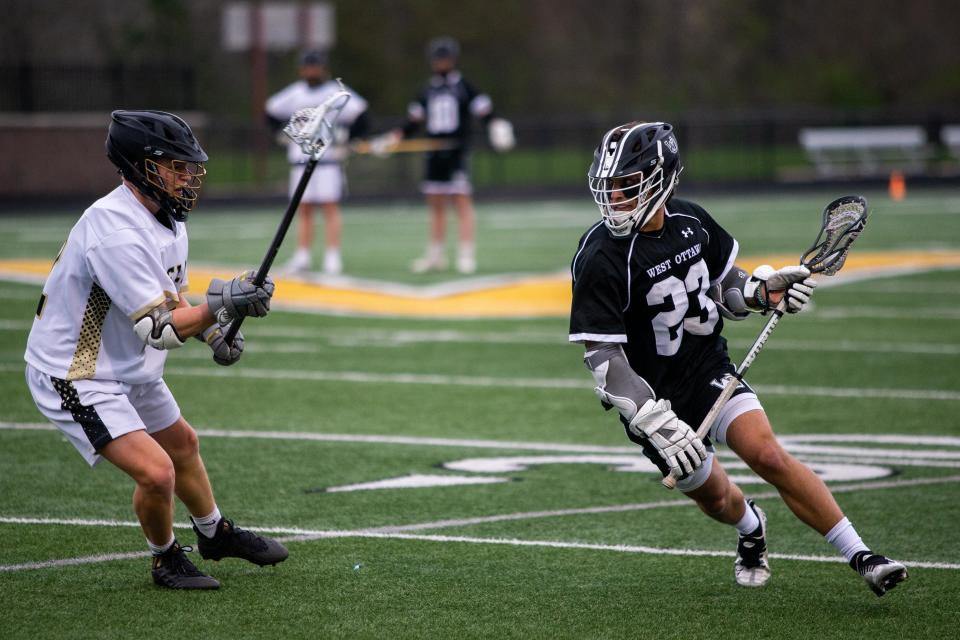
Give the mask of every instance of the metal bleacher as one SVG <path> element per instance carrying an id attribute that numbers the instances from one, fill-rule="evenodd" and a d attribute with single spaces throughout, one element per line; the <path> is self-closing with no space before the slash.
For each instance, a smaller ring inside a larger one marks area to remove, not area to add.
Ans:
<path id="1" fill-rule="evenodd" d="M 907 174 L 922 174 L 933 154 L 933 147 L 928 143 L 926 131 L 922 126 L 872 126 L 868 127 L 846 127 L 804 128 L 799 131 L 799 142 L 814 165 L 817 173 L 821 178 L 873 177 L 885 175 L 892 171 L 900 171 Z M 957 149 L 960 150 L 960 125 L 955 133 Z"/>

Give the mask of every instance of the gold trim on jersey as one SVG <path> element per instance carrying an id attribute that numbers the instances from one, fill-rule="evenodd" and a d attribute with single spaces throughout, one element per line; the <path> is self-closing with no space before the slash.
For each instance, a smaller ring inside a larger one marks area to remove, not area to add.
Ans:
<path id="1" fill-rule="evenodd" d="M 112 302 L 104 290 L 95 283 L 91 288 L 83 318 L 77 345 L 69 368 L 67 373 L 66 380 L 72 380 L 93 378 L 96 371 L 96 364 L 102 339 L 102 327 Z"/>
<path id="2" fill-rule="evenodd" d="M 165 305 L 169 311 L 176 308 L 179 303 L 180 297 L 177 293 L 164 290 L 163 295 L 158 296 L 143 307 L 128 316 L 134 322 L 136 322 L 161 305 Z"/>

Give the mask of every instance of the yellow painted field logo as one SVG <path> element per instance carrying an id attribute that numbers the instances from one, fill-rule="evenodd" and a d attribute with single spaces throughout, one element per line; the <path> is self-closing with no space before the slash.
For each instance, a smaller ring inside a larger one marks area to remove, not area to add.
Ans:
<path id="1" fill-rule="evenodd" d="M 274 302 L 278 308 L 323 313 L 443 318 L 497 318 L 560 317 L 568 315 L 571 297 L 570 275 L 564 272 L 532 276 L 508 275 L 459 280 L 435 285 L 394 285 L 348 278 L 324 279 L 301 279 L 279 276 L 275 279 L 277 287 Z M 849 257 L 840 276 L 820 279 L 823 285 L 840 284 L 846 281 L 960 267 L 960 251 L 890 251 L 858 253 Z M 0 279 L 42 283 L 51 268 L 49 260 L 0 260 Z M 203 292 L 212 278 L 230 279 L 237 273 L 226 267 L 191 265 L 189 276 L 194 292 Z M 742 257 L 737 264 L 749 270 L 760 264 L 792 264 L 797 257 L 789 255 Z"/>

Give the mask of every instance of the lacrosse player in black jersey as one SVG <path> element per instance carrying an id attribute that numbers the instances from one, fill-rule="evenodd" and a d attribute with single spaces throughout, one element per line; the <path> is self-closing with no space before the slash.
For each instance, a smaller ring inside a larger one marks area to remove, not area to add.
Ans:
<path id="1" fill-rule="evenodd" d="M 754 391 L 743 382 L 721 412 L 703 442 L 693 430 L 705 417 L 734 369 L 722 334 L 723 318 L 738 320 L 770 310 L 785 296 L 790 314 L 802 310 L 816 285 L 805 266 L 760 266 L 751 274 L 735 265 L 739 244 L 700 206 L 673 196 L 682 169 L 677 140 L 670 124 L 633 122 L 608 130 L 597 149 L 589 173 L 589 186 L 603 217 L 581 237 L 572 265 L 573 291 L 569 341 L 585 344 L 585 363 L 595 379 L 595 391 L 605 408 L 617 408 L 627 435 L 662 472 L 680 478 L 677 485 L 707 516 L 737 528 L 739 535 L 734 577 L 739 585 L 762 587 L 770 577 L 764 514 L 728 476 L 714 455 L 713 442 L 725 444 L 762 478 L 775 487 L 796 517 L 819 533 L 841 553 L 878 596 L 908 577 L 905 566 L 869 550 L 819 477 L 780 446 Z"/>
<path id="2" fill-rule="evenodd" d="M 449 201 L 458 212 L 459 232 L 456 267 L 458 272 L 466 274 L 474 273 L 476 269 L 475 244 L 475 216 L 472 199 L 472 187 L 469 176 L 468 155 L 472 118 L 478 118 L 486 125 L 490 144 L 497 152 L 512 149 L 515 143 L 512 123 L 494 115 L 492 102 L 489 96 L 479 92 L 465 80 L 458 69 L 459 45 L 452 37 L 439 37 L 428 44 L 428 56 L 432 74 L 416 100 L 408 106 L 407 121 L 403 128 L 388 133 L 373 142 L 374 148 L 387 150 L 423 127 L 428 138 L 437 142 L 439 148 L 427 153 L 425 175 L 421 188 L 427 199 L 431 215 L 430 241 L 425 254 L 413 262 L 411 269 L 415 274 L 446 269 L 446 208 Z"/>

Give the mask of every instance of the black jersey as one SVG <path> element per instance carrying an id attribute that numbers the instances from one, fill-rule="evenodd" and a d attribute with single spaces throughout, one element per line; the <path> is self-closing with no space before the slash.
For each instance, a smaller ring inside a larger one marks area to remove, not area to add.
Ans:
<path id="1" fill-rule="evenodd" d="M 722 279 L 733 265 L 738 249 L 737 241 L 715 222 L 703 208 L 691 202 L 675 198 L 667 202 L 663 229 L 653 233 L 635 232 L 622 238 L 612 237 L 600 221 L 582 236 L 572 264 L 573 292 L 569 339 L 573 342 L 621 342 L 632 369 L 650 384 L 658 397 L 672 397 L 703 370 L 714 367 L 727 359 L 725 340 L 720 337 L 722 321 L 715 304 L 708 294 L 709 287 Z"/>
<path id="2" fill-rule="evenodd" d="M 445 76 L 433 75 L 415 101 L 408 106 L 408 126 L 405 130 L 405 136 L 422 124 L 428 137 L 455 139 L 464 147 L 469 140 L 472 118 L 489 118 L 492 113 L 492 102 L 486 94 L 480 93 L 464 80 L 460 72 L 454 71 Z"/>

